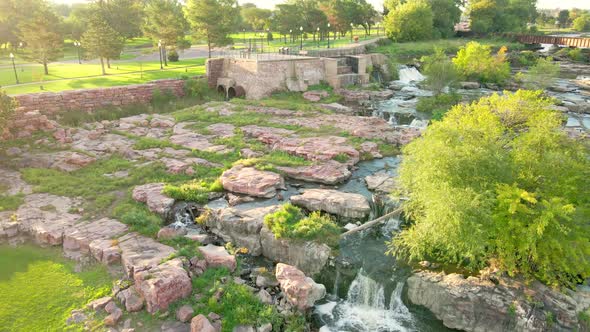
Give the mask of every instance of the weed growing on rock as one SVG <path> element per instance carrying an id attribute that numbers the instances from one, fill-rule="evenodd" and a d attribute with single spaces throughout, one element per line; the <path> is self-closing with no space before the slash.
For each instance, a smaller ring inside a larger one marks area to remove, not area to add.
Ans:
<path id="1" fill-rule="evenodd" d="M 24 201 L 24 194 L 18 194 L 14 195 L 0 195 L 0 212 L 5 211 L 13 211 L 17 209 Z"/>
<path id="2" fill-rule="evenodd" d="M 114 208 L 113 212 L 113 216 L 130 227 L 130 230 L 137 232 L 143 235 L 154 237 L 162 226 L 162 219 L 157 215 L 149 211 L 147 207 L 144 204 L 138 203 L 132 200 L 128 200 Z"/>

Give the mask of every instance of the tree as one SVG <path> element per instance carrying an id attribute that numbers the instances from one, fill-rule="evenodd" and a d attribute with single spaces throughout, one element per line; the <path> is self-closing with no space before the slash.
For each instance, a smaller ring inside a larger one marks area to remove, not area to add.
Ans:
<path id="1" fill-rule="evenodd" d="M 501 84 L 510 77 L 510 66 L 506 59 L 506 48 L 502 47 L 496 55 L 492 55 L 490 46 L 471 41 L 459 50 L 456 57 L 452 59 L 459 73 L 464 79 L 471 80 L 476 80 L 485 83 L 496 83 Z"/>
<path id="2" fill-rule="evenodd" d="M 536 6 L 536 0 L 473 0 L 469 2 L 468 11 L 471 21 L 471 29 L 478 33 L 517 31 L 525 31 L 528 23 L 533 22 L 537 15 Z"/>
<path id="3" fill-rule="evenodd" d="M 60 24 L 60 19 L 50 7 L 45 3 L 40 2 L 33 12 L 29 13 L 28 18 L 20 22 L 18 26 L 20 40 L 25 40 L 27 47 L 27 51 L 22 54 L 25 59 L 39 63 L 43 65 L 45 74 L 48 75 L 48 63 L 57 60 L 63 56 L 63 37 Z"/>
<path id="4" fill-rule="evenodd" d="M 291 4 L 277 4 L 273 13 L 272 22 L 273 31 L 274 30 L 284 35 L 290 34 L 291 30 L 295 31 L 298 27 L 302 19 L 297 10 L 296 6 Z"/>
<path id="5" fill-rule="evenodd" d="M 436 49 L 434 54 L 430 56 L 424 56 L 421 60 L 424 64 L 423 71 L 426 76 L 425 82 L 429 89 L 434 92 L 435 95 L 441 94 L 446 87 L 452 87 L 457 80 L 458 76 L 457 71 L 453 63 L 450 59 L 444 52 L 442 49 Z"/>
<path id="6" fill-rule="evenodd" d="M 573 22 L 573 28 L 574 30 L 583 32 L 590 31 L 590 14 L 585 14 L 576 18 Z"/>
<path id="7" fill-rule="evenodd" d="M 433 12 L 433 27 L 435 36 L 445 38 L 453 37 L 455 24 L 460 21 L 461 13 L 461 9 L 459 8 L 460 2 L 457 0 L 430 0 L 430 4 Z"/>
<path id="8" fill-rule="evenodd" d="M 560 66 L 552 61 L 553 59 L 549 57 L 548 59 L 542 58 L 538 59 L 535 65 L 531 66 L 526 73 L 522 75 L 522 79 L 524 84 L 527 89 L 535 89 L 544 90 L 554 84 L 559 75 L 560 71 Z"/>
<path id="9" fill-rule="evenodd" d="M 245 23 L 246 23 L 254 30 L 261 30 L 268 26 L 269 22 L 272 12 L 271 10 L 254 7 L 246 7 L 248 8 L 241 7 L 241 14 Z"/>
<path id="10" fill-rule="evenodd" d="M 116 58 L 118 54 L 122 51 L 124 44 L 124 40 L 117 31 L 113 29 L 101 15 L 97 14 L 88 22 L 88 30 L 83 34 L 81 42 L 89 57 L 97 57 L 100 59 L 102 74 L 106 75 L 104 63 L 104 59 Z"/>
<path id="11" fill-rule="evenodd" d="M 385 29 L 388 37 L 398 42 L 422 40 L 432 38 L 433 14 L 429 4 L 425 1 L 421 0 L 411 0 L 394 8 L 390 11 L 385 19 Z"/>
<path id="12" fill-rule="evenodd" d="M 9 122 L 12 118 L 18 105 L 16 99 L 7 95 L 4 90 L 0 90 L 0 138 L 7 136 L 9 128 L 8 126 Z"/>
<path id="13" fill-rule="evenodd" d="M 232 42 L 228 35 L 233 32 L 239 22 L 240 10 L 235 0 L 188 0 L 185 10 L 186 16 L 192 27 L 195 38 L 206 38 L 208 46 L 209 58 L 211 57 L 211 53 L 212 47 L 225 46 Z"/>
<path id="14" fill-rule="evenodd" d="M 125 39 L 128 39 L 140 36 L 142 31 L 141 28 L 141 24 L 143 20 L 143 8 L 142 1 L 138 0 L 109 0 L 105 2 L 100 1 L 101 7 L 103 8 L 105 17 L 112 28 L 119 33 L 119 35 Z"/>
<path id="15" fill-rule="evenodd" d="M 145 10 L 145 23 L 143 27 L 144 34 L 151 39 L 156 46 L 160 40 L 165 47 L 178 48 L 183 49 L 187 47 L 183 42 L 185 37 L 185 32 L 188 27 L 188 23 L 184 15 L 183 8 L 181 4 L 176 0 L 150 0 L 147 4 Z"/>
<path id="16" fill-rule="evenodd" d="M 586 260 L 590 252 L 590 227 L 586 222 L 590 216 L 590 161 L 587 148 L 583 143 L 570 138 L 562 129 L 562 114 L 551 109 L 553 101 L 544 97 L 541 91 L 518 91 L 484 98 L 470 105 L 457 105 L 440 121 L 433 123 L 422 136 L 405 147 L 399 177 L 402 195 L 409 198 L 403 205 L 406 215 L 410 221 L 390 245 L 390 252 L 416 260 L 424 259 L 463 266 L 475 270 L 491 264 L 512 275 L 521 274 L 529 278 L 536 278 L 552 286 L 572 286 L 590 276 L 590 261 Z"/>
<path id="17" fill-rule="evenodd" d="M 569 10 L 565 9 L 560 11 L 559 11 L 558 15 L 557 20 L 558 23 L 561 28 L 565 28 L 567 26 L 570 19 L 569 18 Z"/>

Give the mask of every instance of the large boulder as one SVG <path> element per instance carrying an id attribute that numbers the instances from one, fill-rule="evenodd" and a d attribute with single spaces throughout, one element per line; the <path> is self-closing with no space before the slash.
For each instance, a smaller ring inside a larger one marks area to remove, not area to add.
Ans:
<path id="1" fill-rule="evenodd" d="M 287 177 L 308 182 L 322 183 L 324 184 L 333 185 L 349 179 L 352 173 L 349 171 L 348 166 L 333 160 L 331 160 L 326 162 L 309 166 L 289 167 L 277 167 L 278 170 L 284 173 Z"/>
<path id="2" fill-rule="evenodd" d="M 310 275 L 314 275 L 320 272 L 327 263 L 331 253 L 331 249 L 327 245 L 310 241 L 301 242 L 283 238 L 277 239 L 272 231 L 264 225 L 261 230 L 260 235 L 263 256 L 276 262 L 281 262 L 293 265 Z"/>
<path id="3" fill-rule="evenodd" d="M 487 277 L 465 277 L 459 274 L 448 274 L 425 271 L 421 271 L 411 276 L 407 281 L 409 299 L 412 303 L 426 307 L 449 328 L 467 331 L 560 331 L 583 330 L 579 325 L 578 313 L 587 309 L 590 304 L 587 299 L 590 295 L 589 290 L 580 290 L 566 294 L 559 292 L 537 282 L 526 284 L 517 280 L 498 276 L 493 278 Z"/>
<path id="4" fill-rule="evenodd" d="M 308 277 L 300 270 L 293 266 L 280 263 L 276 267 L 276 277 L 279 283 L 281 291 L 286 295 L 288 301 L 300 310 L 304 311 L 314 306 L 315 302 L 321 299 L 325 296 L 326 292 L 324 285 L 318 284 L 312 279 Z"/>
<path id="5" fill-rule="evenodd" d="M 214 214 L 214 216 L 206 221 L 207 226 L 211 232 L 221 237 L 224 241 L 233 243 L 240 247 L 244 247 L 248 249 L 250 255 L 259 256 L 262 252 L 262 247 L 260 237 L 260 232 L 266 215 L 275 211 L 279 206 L 271 206 L 244 210 L 233 208 L 229 208 L 221 209 Z"/>
<path id="6" fill-rule="evenodd" d="M 396 187 L 396 182 L 394 177 L 386 171 L 379 171 L 379 172 L 369 175 L 365 177 L 365 181 L 368 189 L 383 193 L 391 193 Z"/>
<path id="7" fill-rule="evenodd" d="M 200 314 L 196 316 L 191 320 L 191 332 L 217 332 L 215 328 L 213 326 L 205 316 L 201 314 Z"/>
<path id="8" fill-rule="evenodd" d="M 134 278 L 136 288 L 146 301 L 147 311 L 153 313 L 159 310 L 163 312 L 167 310 L 170 304 L 190 295 L 192 291 L 192 284 L 187 272 L 183 267 L 183 262 L 179 259 L 173 259 L 147 270 L 135 273 Z"/>
<path id="9" fill-rule="evenodd" d="M 65 231 L 63 242 L 63 248 L 66 255 L 71 258 L 78 259 L 82 258 L 91 254 L 91 245 L 93 241 L 103 242 L 99 240 L 108 240 L 116 237 L 122 234 L 128 230 L 128 226 L 114 219 L 105 218 L 91 222 L 77 224 L 73 227 Z"/>
<path id="10" fill-rule="evenodd" d="M 139 202 L 145 203 L 150 211 L 158 214 L 166 218 L 174 203 L 174 199 L 167 196 L 162 193 L 165 185 L 164 183 L 152 183 L 134 187 L 132 195 L 133 199 Z"/>
<path id="11" fill-rule="evenodd" d="M 266 198 L 273 198 L 276 194 L 277 190 L 284 188 L 284 182 L 282 176 L 273 172 L 263 171 L 259 171 L 252 167 L 245 167 L 241 165 L 238 165 L 224 172 L 220 178 L 221 183 L 225 189 L 231 192 L 252 196 Z"/>
<path id="12" fill-rule="evenodd" d="M 129 233 L 118 239 L 118 243 L 121 253 L 121 257 L 125 272 L 127 276 L 131 277 L 139 271 L 148 270 L 156 266 L 176 252 L 172 247 L 165 245 L 154 240 L 140 235 L 136 233 Z"/>
<path id="13" fill-rule="evenodd" d="M 359 219 L 367 217 L 370 211 L 370 206 L 368 201 L 363 195 L 350 193 L 346 193 L 330 189 L 309 189 L 304 191 L 302 195 L 295 195 L 290 198 L 292 203 L 297 206 L 303 207 L 311 211 L 319 210 L 347 218 Z"/>
<path id="14" fill-rule="evenodd" d="M 208 245 L 199 247 L 199 252 L 203 255 L 208 267 L 224 267 L 231 271 L 234 271 L 236 267 L 236 261 L 235 256 L 229 254 L 225 248 L 221 246 L 217 246 L 210 244 Z"/>
<path id="15" fill-rule="evenodd" d="M 322 136 L 320 137 L 298 138 L 284 138 L 274 144 L 273 149 L 281 150 L 293 155 L 296 155 L 312 161 L 326 161 L 334 159 L 338 157 L 347 157 L 347 164 L 356 164 L 360 158 L 359 152 L 355 148 L 348 144 L 346 137 L 332 136 Z"/>

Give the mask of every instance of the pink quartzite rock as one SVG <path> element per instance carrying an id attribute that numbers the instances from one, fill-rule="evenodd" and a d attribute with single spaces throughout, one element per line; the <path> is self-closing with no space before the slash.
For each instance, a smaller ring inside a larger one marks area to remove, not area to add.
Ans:
<path id="1" fill-rule="evenodd" d="M 90 241 L 89 247 L 93 257 L 98 261 L 105 265 L 111 265 L 115 264 L 120 263 L 121 259 L 121 254 L 119 246 L 117 245 L 118 241 L 115 240 L 105 239 Z"/>
<path id="2" fill-rule="evenodd" d="M 322 183 L 324 184 L 333 185 L 344 181 L 351 177 L 351 173 L 348 169 L 348 166 L 333 160 L 332 160 L 319 164 L 307 166 L 293 167 L 277 167 L 277 169 L 283 172 L 287 177 L 308 182 Z"/>
<path id="3" fill-rule="evenodd" d="M 190 295 L 192 291 L 192 283 L 180 259 L 173 259 L 148 270 L 135 273 L 134 277 L 136 286 L 139 293 L 143 296 L 146 301 L 148 312 L 153 313 L 159 310 L 163 312 L 168 309 L 169 304 L 186 297 Z"/>
<path id="4" fill-rule="evenodd" d="M 196 316 L 191 320 L 191 332 L 216 332 L 216 330 L 213 326 L 205 316 L 201 314 L 200 314 Z"/>
<path id="5" fill-rule="evenodd" d="M 284 188 L 284 182 L 282 176 L 273 172 L 263 171 L 259 171 L 252 167 L 245 167 L 241 165 L 238 165 L 224 172 L 220 178 L 221 183 L 225 189 L 231 192 L 257 197 L 270 198 L 275 196 L 278 189 Z"/>
<path id="6" fill-rule="evenodd" d="M 329 96 L 328 92 L 323 90 L 319 90 L 321 91 L 308 91 L 303 93 L 303 98 L 309 101 L 314 102 L 318 102 L 323 98 L 325 98 Z"/>
<path id="7" fill-rule="evenodd" d="M 144 303 L 145 301 L 137 291 L 135 287 L 130 287 L 123 290 L 118 293 L 117 297 L 120 301 L 122 305 L 124 305 L 127 312 L 137 312 L 143 309 Z"/>
<path id="8" fill-rule="evenodd" d="M 177 319 L 182 322 L 189 322 L 192 318 L 194 314 L 194 312 L 193 308 L 189 305 L 183 305 L 177 310 L 176 315 Z"/>
<path id="9" fill-rule="evenodd" d="M 324 297 L 326 292 L 324 285 L 318 284 L 310 278 L 305 276 L 305 274 L 294 266 L 279 263 L 276 267 L 276 277 L 280 285 L 280 288 L 287 297 L 288 301 L 302 311 L 306 310 L 313 307 L 314 303 Z"/>
<path id="10" fill-rule="evenodd" d="M 97 160 L 95 158 L 81 153 L 75 152 L 58 152 L 55 156 L 55 162 L 51 165 L 51 169 L 52 168 L 67 172 L 71 172 L 77 170 L 90 164 Z"/>
<path id="11" fill-rule="evenodd" d="M 330 189 L 309 189 L 304 191 L 302 195 L 295 195 L 290 198 L 292 203 L 297 206 L 303 207 L 311 211 L 315 211 L 320 210 L 347 218 L 364 218 L 370 213 L 370 206 L 367 200 L 363 195 L 351 193 L 346 193 Z"/>
<path id="12" fill-rule="evenodd" d="M 163 216 L 166 216 L 174 203 L 174 199 L 166 196 L 162 193 L 165 185 L 162 183 L 153 183 L 134 187 L 132 195 L 133 199 L 139 202 L 146 203 L 150 211 L 157 213 Z"/>
<path id="13" fill-rule="evenodd" d="M 121 258 L 127 276 L 131 277 L 137 272 L 149 269 L 156 266 L 176 252 L 173 248 L 158 242 L 153 239 L 142 236 L 136 233 L 130 233 L 123 236 L 118 239 L 118 244 L 121 251 Z"/>
<path id="14" fill-rule="evenodd" d="M 348 158 L 347 163 L 356 164 L 359 160 L 359 152 L 347 143 L 347 139 L 343 137 L 333 136 L 324 136 L 322 137 L 298 138 L 286 138 L 279 141 L 273 145 L 273 149 L 276 149 L 284 151 L 290 154 L 300 156 L 308 160 L 321 161 L 325 161 L 333 159 L 338 156 L 344 156 Z"/>
<path id="15" fill-rule="evenodd" d="M 203 255 L 208 267 L 227 267 L 230 271 L 234 271 L 236 267 L 236 263 L 235 256 L 229 254 L 224 247 L 210 244 L 206 246 L 199 247 L 199 250 Z"/>
<path id="16" fill-rule="evenodd" d="M 99 220 L 87 223 L 80 223 L 65 231 L 64 236 L 63 247 L 67 257 L 78 258 L 78 255 L 87 255 L 91 253 L 90 244 L 96 240 L 107 240 L 115 237 L 127 231 L 128 226 L 116 220 L 107 218 L 104 218 Z"/>

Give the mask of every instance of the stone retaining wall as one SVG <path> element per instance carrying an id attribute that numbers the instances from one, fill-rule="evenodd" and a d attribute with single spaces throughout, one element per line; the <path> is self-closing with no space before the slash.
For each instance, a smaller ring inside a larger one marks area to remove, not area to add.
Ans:
<path id="1" fill-rule="evenodd" d="M 98 109 L 113 106 L 122 106 L 141 103 L 141 104 L 150 103 L 154 90 L 158 89 L 162 91 L 168 90 L 178 97 L 185 95 L 183 89 L 185 81 L 181 79 L 165 79 L 142 84 L 105 88 L 74 90 L 59 92 L 49 92 L 19 95 L 15 96 L 19 104 L 18 113 L 26 113 L 32 111 L 39 110 L 41 114 L 48 115 L 52 115 L 64 111 L 84 111 L 91 112 Z"/>

